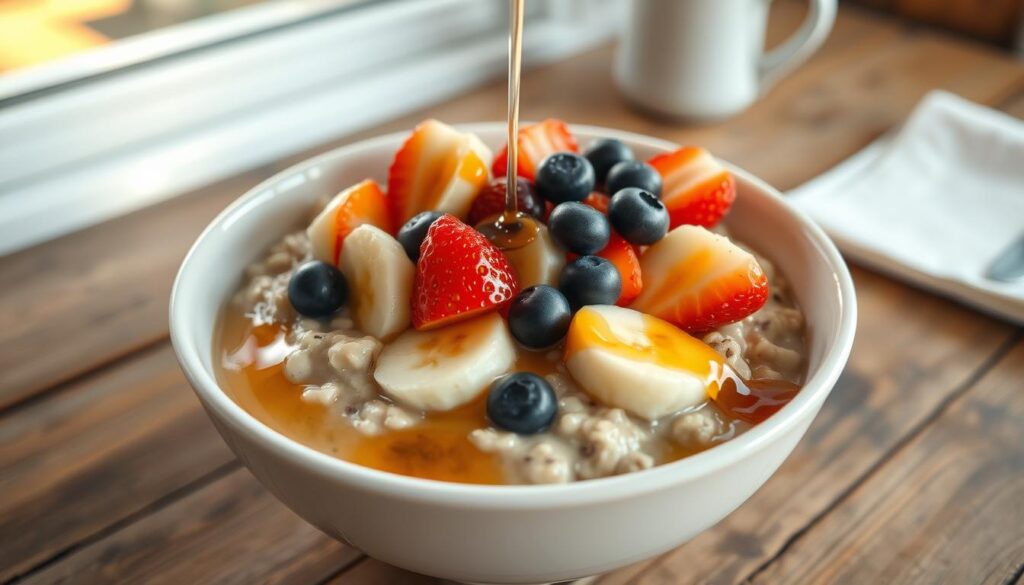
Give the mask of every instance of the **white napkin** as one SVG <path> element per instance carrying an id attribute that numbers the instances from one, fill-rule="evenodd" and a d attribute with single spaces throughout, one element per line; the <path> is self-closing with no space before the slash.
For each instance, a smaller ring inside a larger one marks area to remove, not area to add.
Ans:
<path id="1" fill-rule="evenodd" d="M 987 279 L 984 273 L 997 256 L 1024 235 L 1024 122 L 943 91 L 933 91 L 922 100 L 901 129 L 878 140 L 826 173 L 791 191 L 789 199 L 818 222 L 849 258 L 920 286 L 949 296 L 986 311 L 1024 324 L 1024 282 L 1006 283 Z"/>

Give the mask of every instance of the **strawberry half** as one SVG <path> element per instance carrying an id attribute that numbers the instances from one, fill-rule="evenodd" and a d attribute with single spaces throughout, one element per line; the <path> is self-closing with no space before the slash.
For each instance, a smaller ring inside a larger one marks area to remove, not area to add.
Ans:
<path id="1" fill-rule="evenodd" d="M 768 298 L 769 290 L 767 278 L 753 255 L 733 244 L 729 239 L 698 226 L 684 225 L 673 230 L 664 238 L 646 250 L 641 257 L 640 264 L 646 281 L 644 289 L 632 304 L 632 308 L 669 321 L 690 333 L 702 333 L 745 318 L 762 307 Z"/>
<path id="2" fill-rule="evenodd" d="M 548 119 L 542 122 L 527 126 L 519 130 L 518 137 L 518 144 L 517 175 L 531 181 L 535 179 L 536 170 L 546 157 L 557 152 L 579 152 L 578 144 L 565 122 L 555 119 Z M 502 149 L 494 160 L 492 167 L 492 171 L 495 177 L 507 176 L 507 146 Z"/>
<path id="3" fill-rule="evenodd" d="M 417 330 L 432 329 L 491 310 L 498 309 L 507 304 L 520 289 L 514 268 L 504 254 L 481 234 L 452 215 L 446 214 L 432 223 L 422 244 L 413 286 L 412 323 Z"/>
<path id="4" fill-rule="evenodd" d="M 367 179 L 343 191 L 333 198 L 311 223 L 306 231 L 311 243 L 314 257 L 319 260 L 337 265 L 345 238 L 360 225 L 370 224 L 389 233 L 393 232 L 386 197 L 375 181 Z"/>
<path id="5" fill-rule="evenodd" d="M 462 132 L 431 118 L 419 124 L 396 153 L 388 173 L 388 200 L 393 223 L 397 228 L 420 211 L 435 210 L 465 217 L 474 199 L 489 180 L 488 166 L 491 161 L 491 152 L 475 135 Z"/>
<path id="6" fill-rule="evenodd" d="M 487 218 L 504 212 L 506 204 L 507 188 L 505 177 L 500 177 L 491 181 L 487 186 L 482 189 L 473 202 L 469 212 L 468 219 L 469 224 L 476 225 Z M 539 219 L 544 217 L 545 203 L 535 191 L 531 183 L 520 177 L 517 177 L 517 209 Z"/>
<path id="7" fill-rule="evenodd" d="M 705 148 L 687 146 L 670 153 L 657 155 L 648 161 L 662 176 L 663 184 L 661 199 L 670 214 L 670 229 L 685 224 L 713 227 L 727 214 L 736 196 L 735 179 Z"/>

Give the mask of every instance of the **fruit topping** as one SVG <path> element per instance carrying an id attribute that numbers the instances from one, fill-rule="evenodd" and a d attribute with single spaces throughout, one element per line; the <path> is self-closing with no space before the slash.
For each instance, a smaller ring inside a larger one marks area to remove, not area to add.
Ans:
<path id="1" fill-rule="evenodd" d="M 703 148 L 690 146 L 672 152 L 655 156 L 649 162 L 663 178 L 664 186 L 661 198 L 669 212 L 671 228 L 684 224 L 698 225 L 710 228 L 716 225 L 729 210 L 736 196 L 735 181 L 731 173 Z"/>
<path id="2" fill-rule="evenodd" d="M 407 330 L 384 347 L 377 360 L 374 378 L 388 395 L 399 402 L 412 408 L 430 411 L 445 411 L 470 402 L 482 393 L 490 382 L 511 369 L 515 359 L 515 345 L 502 318 L 496 312 L 431 331 Z"/>
<path id="3" fill-rule="evenodd" d="M 592 142 L 585 151 L 584 155 L 590 162 L 594 169 L 597 182 L 603 184 L 606 180 L 609 170 L 619 162 L 634 160 L 634 154 L 630 148 L 621 141 L 616 139 L 604 138 Z"/>
<path id="4" fill-rule="evenodd" d="M 621 189 L 631 187 L 639 188 L 650 192 L 657 196 L 661 196 L 663 185 L 662 177 L 654 167 L 641 161 L 627 161 L 616 164 L 609 172 L 605 184 L 605 190 L 610 196 L 615 194 Z"/>
<path id="5" fill-rule="evenodd" d="M 297 267 L 290 278 L 288 285 L 288 296 L 290 303 L 296 312 L 304 316 L 314 318 L 326 318 L 337 312 L 345 302 L 348 292 L 348 285 L 344 276 L 334 265 L 318 260 L 311 260 Z"/>
<path id="6" fill-rule="evenodd" d="M 425 211 L 417 214 L 404 223 L 398 231 L 397 238 L 411 261 L 416 262 L 420 255 L 420 248 L 430 226 L 439 218 L 444 215 L 442 212 L 434 211 Z"/>
<path id="7" fill-rule="evenodd" d="M 684 225 L 674 229 L 664 238 L 646 250 L 641 258 L 641 266 L 645 280 L 643 292 L 630 306 L 635 309 L 662 318 L 692 333 L 705 332 L 744 318 L 761 308 L 768 297 L 768 284 L 766 276 L 754 256 L 734 244 L 726 237 L 710 232 L 703 227 Z"/>
<path id="8" fill-rule="evenodd" d="M 565 252 L 551 238 L 548 228 L 538 222 L 532 241 L 522 247 L 504 250 L 505 255 L 515 268 L 521 288 L 542 284 L 556 285 L 559 275 L 566 262 Z"/>
<path id="9" fill-rule="evenodd" d="M 379 339 L 387 339 L 407 328 L 410 323 L 410 300 L 415 269 L 402 246 L 390 234 L 370 225 L 362 225 L 349 235 L 340 258 L 340 268 L 351 284 L 353 294 L 351 299 L 352 315 L 360 330 Z"/>
<path id="10" fill-rule="evenodd" d="M 582 202 L 605 214 L 607 213 L 609 202 L 609 197 L 603 193 L 597 192 L 596 191 L 587 196 Z"/>
<path id="11" fill-rule="evenodd" d="M 507 190 L 507 184 L 504 176 L 492 180 L 479 194 L 473 202 L 469 212 L 469 225 L 475 225 L 486 219 L 505 211 Z M 517 210 L 540 219 L 544 217 L 544 202 L 535 191 L 533 185 L 525 179 L 517 177 Z"/>
<path id="12" fill-rule="evenodd" d="M 557 397 L 552 387 L 544 378 L 529 372 L 517 372 L 498 379 L 491 386 L 487 399 L 487 416 L 496 427 L 518 434 L 535 434 L 543 431 L 550 427 L 557 413 Z"/>
<path id="13" fill-rule="evenodd" d="M 508 320 L 510 330 L 514 338 L 523 346 L 530 349 L 541 349 L 549 347 L 560 341 L 566 335 L 572 316 L 570 305 L 564 295 L 555 288 L 545 285 L 539 285 L 525 289 L 514 298 L 509 307 Z"/>
<path id="14" fill-rule="evenodd" d="M 393 231 L 385 196 L 375 181 L 368 179 L 346 189 L 334 197 L 311 223 L 307 230 L 315 259 L 337 265 L 344 240 L 354 230 L 361 225 L 368 223 L 389 232 Z"/>
<path id="15" fill-rule="evenodd" d="M 607 259 L 596 256 L 584 255 L 568 263 L 562 271 L 559 280 L 559 289 L 569 302 L 571 307 L 575 311 L 586 305 L 612 305 L 619 299 L 622 289 L 622 280 L 618 270 L 614 264 Z"/>
<path id="16" fill-rule="evenodd" d="M 491 160 L 491 152 L 475 135 L 462 132 L 435 120 L 426 120 L 417 126 L 398 151 L 389 169 L 387 190 L 393 225 L 401 225 L 420 211 L 436 210 L 462 217 L 466 216 L 474 199 L 490 178 L 487 167 Z"/>
<path id="17" fill-rule="evenodd" d="M 553 239 L 560 245 L 569 251 L 578 254 L 593 254 L 601 250 L 607 245 L 611 231 L 610 225 L 606 216 L 588 205 L 578 202 L 567 202 L 556 206 L 548 219 L 548 228 Z"/>
<path id="18" fill-rule="evenodd" d="M 586 158 L 574 153 L 560 152 L 551 155 L 544 159 L 537 170 L 535 182 L 537 191 L 541 197 L 555 204 L 571 201 L 582 201 L 592 192 L 595 186 L 595 176 L 594 169 Z"/>
<path id="19" fill-rule="evenodd" d="M 513 267 L 503 253 L 478 232 L 452 215 L 444 215 L 431 225 L 422 244 L 414 281 L 412 303 L 412 319 L 414 327 L 421 330 L 433 328 L 501 307 L 515 295 L 519 288 L 518 280 Z"/>
<path id="20" fill-rule="evenodd" d="M 632 187 L 619 190 L 610 200 L 608 208 L 608 219 L 614 229 L 626 240 L 637 245 L 651 245 L 663 238 L 668 233 L 669 217 L 666 208 L 658 198 L 648 191 Z"/>
<path id="21" fill-rule="evenodd" d="M 615 304 L 622 306 L 626 306 L 636 298 L 642 290 L 643 286 L 642 272 L 638 253 L 636 247 L 625 240 L 617 233 L 613 232 L 607 246 L 596 255 L 611 262 L 619 272 L 622 287 L 620 295 Z"/>
<path id="22" fill-rule="evenodd" d="M 708 399 L 710 392 L 717 392 L 717 384 L 724 371 L 723 359 L 708 346 L 665 321 L 630 309 L 610 306 L 584 307 L 574 317 L 567 336 L 564 359 L 568 370 L 577 383 L 592 397 L 609 406 L 618 407 L 650 421 L 702 403 Z"/>
<path id="23" fill-rule="evenodd" d="M 536 171 L 542 161 L 550 155 L 559 152 L 578 152 L 578 145 L 576 139 L 570 132 L 566 123 L 556 119 L 549 119 L 542 122 L 521 128 L 519 132 L 518 139 L 517 175 L 533 181 L 535 177 Z M 492 167 L 494 177 L 507 176 L 507 147 L 502 149 L 494 160 Z"/>

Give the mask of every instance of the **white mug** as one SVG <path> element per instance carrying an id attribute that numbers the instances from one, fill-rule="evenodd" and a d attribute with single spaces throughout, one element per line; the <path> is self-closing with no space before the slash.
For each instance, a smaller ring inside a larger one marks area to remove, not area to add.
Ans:
<path id="1" fill-rule="evenodd" d="M 763 50 L 770 0 L 633 0 L 628 25 L 616 56 L 615 71 L 616 82 L 629 100 L 648 110 L 674 117 L 694 119 L 717 119 L 742 111 L 776 80 L 809 57 L 827 37 L 835 18 L 837 0 L 810 0 L 810 10 L 803 24 L 789 39 L 767 53 Z"/>

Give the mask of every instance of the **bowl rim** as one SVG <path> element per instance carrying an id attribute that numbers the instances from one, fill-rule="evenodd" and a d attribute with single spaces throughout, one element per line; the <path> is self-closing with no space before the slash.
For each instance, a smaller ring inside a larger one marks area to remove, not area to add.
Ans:
<path id="1" fill-rule="evenodd" d="M 250 210 L 259 195 L 283 179 L 343 157 L 391 143 L 399 143 L 409 134 L 407 130 L 374 137 L 329 150 L 282 170 L 245 192 L 216 216 L 199 235 L 182 262 L 172 288 L 169 307 L 170 339 L 180 366 L 209 415 L 277 455 L 316 474 L 347 483 L 367 491 L 410 500 L 420 500 L 448 506 L 514 509 L 577 506 L 632 497 L 700 478 L 739 461 L 771 443 L 801 421 L 827 397 L 845 365 L 853 343 L 857 310 L 853 282 L 847 267 L 835 245 L 810 218 L 787 202 L 777 189 L 739 167 L 722 160 L 730 172 L 774 200 L 801 225 L 804 234 L 832 270 L 841 311 L 838 331 L 819 364 L 796 397 L 770 418 L 737 437 L 695 455 L 633 473 L 556 485 L 478 485 L 417 478 L 369 468 L 314 450 L 270 428 L 243 409 L 220 386 L 213 373 L 204 369 L 188 320 L 188 311 L 181 306 L 182 288 L 187 285 L 192 258 L 235 217 Z M 590 125 L 571 124 L 574 133 L 594 137 L 616 138 L 622 141 L 668 151 L 680 147 L 676 143 L 636 133 Z M 504 121 L 454 125 L 463 131 L 487 133 L 506 128 Z"/>

